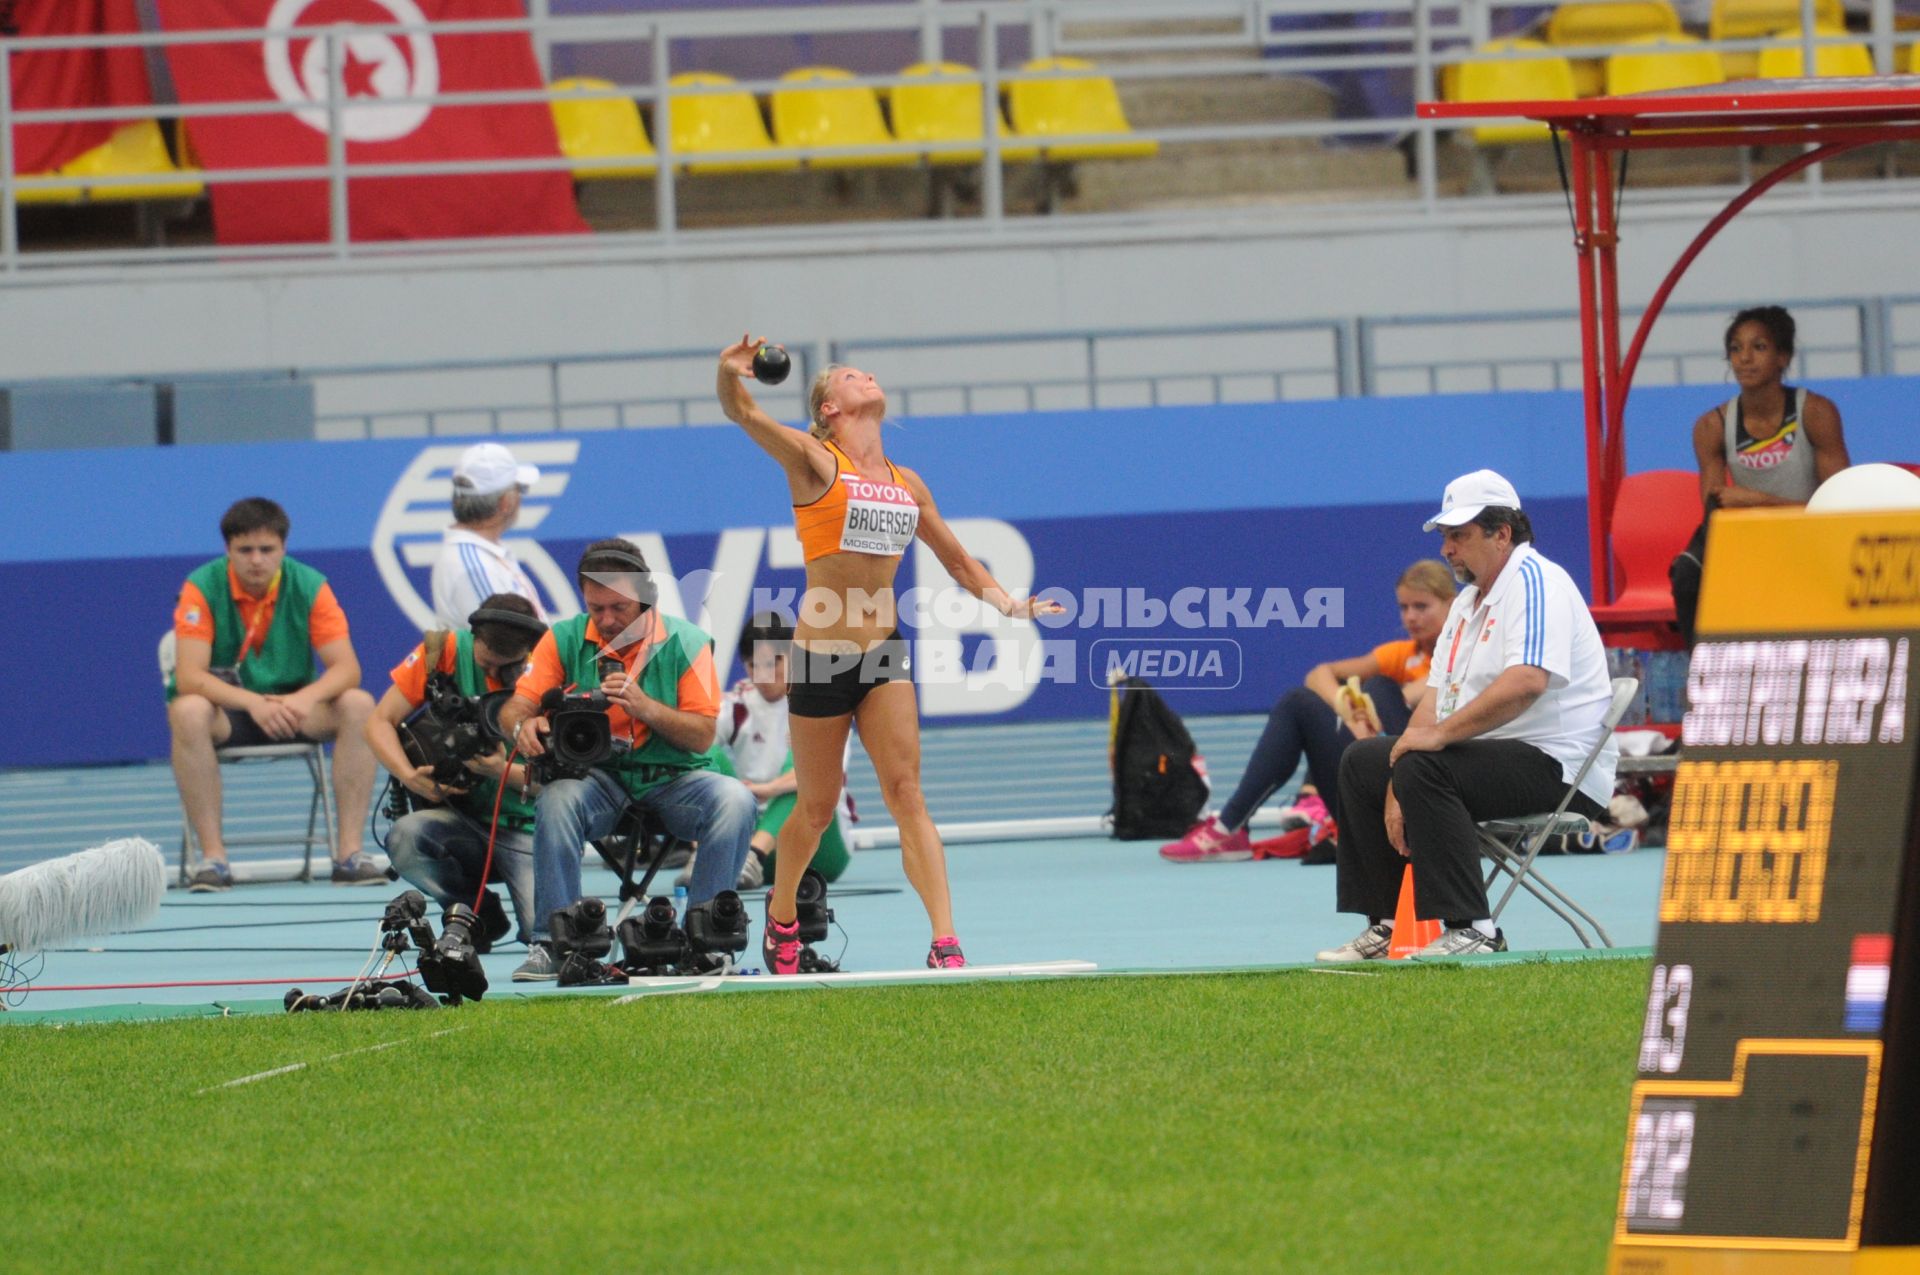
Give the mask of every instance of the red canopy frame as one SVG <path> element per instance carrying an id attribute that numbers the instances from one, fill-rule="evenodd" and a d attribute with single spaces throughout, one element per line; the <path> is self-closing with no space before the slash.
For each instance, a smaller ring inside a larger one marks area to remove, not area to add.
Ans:
<path id="1" fill-rule="evenodd" d="M 1848 151 L 1879 142 L 1920 139 L 1920 75 L 1855 79 L 1750 81 L 1647 94 L 1566 101 L 1424 102 L 1416 106 L 1420 118 L 1461 120 L 1518 116 L 1544 122 L 1569 138 L 1571 163 L 1570 186 L 1577 260 L 1586 430 L 1592 595 L 1596 604 L 1612 602 L 1619 594 L 1611 570 L 1611 527 L 1614 504 L 1625 471 L 1624 410 L 1634 373 L 1648 335 L 1678 281 L 1720 230 L 1761 195 L 1789 176 Z M 1651 300 L 1623 356 L 1620 343 L 1617 255 L 1621 238 L 1616 220 L 1612 156 L 1616 151 L 1802 144 L 1809 149 L 1761 176 L 1709 221 L 1675 262 Z"/>

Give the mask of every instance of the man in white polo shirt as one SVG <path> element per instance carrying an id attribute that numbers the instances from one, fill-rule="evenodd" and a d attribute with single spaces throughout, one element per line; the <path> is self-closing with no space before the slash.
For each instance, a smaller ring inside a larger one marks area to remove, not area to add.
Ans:
<path id="1" fill-rule="evenodd" d="M 1418 917 L 1443 920 L 1446 929 L 1419 956 L 1450 956 L 1506 950 L 1505 938 L 1492 924 L 1480 866 L 1476 822 L 1552 811 L 1600 735 L 1612 697 L 1604 647 L 1586 604 L 1566 571 L 1533 549 L 1531 524 L 1511 483 L 1492 470 L 1478 470 L 1448 484 L 1440 511 L 1424 527 L 1443 532 L 1443 555 L 1461 584 L 1437 643 L 1425 695 L 1404 734 L 1358 741 L 1343 756 L 1340 778 L 1342 814 L 1338 851 L 1338 909 L 1366 915 L 1369 927 L 1346 945 L 1317 954 L 1323 962 L 1370 960 L 1387 956 L 1405 859 L 1412 861 Z M 1609 741 L 1569 808 L 1592 818 L 1603 815 L 1612 791 L 1618 753 Z"/>
<path id="2" fill-rule="evenodd" d="M 549 621 L 534 584 L 501 539 L 518 518 L 524 493 L 540 478 L 537 466 L 518 464 L 505 446 L 483 442 L 464 452 L 453 472 L 452 509 L 456 524 L 447 531 L 431 576 L 431 591 L 437 623 L 456 632 L 467 628 L 468 618 L 491 594 L 512 593 L 529 599 L 542 623 Z"/>

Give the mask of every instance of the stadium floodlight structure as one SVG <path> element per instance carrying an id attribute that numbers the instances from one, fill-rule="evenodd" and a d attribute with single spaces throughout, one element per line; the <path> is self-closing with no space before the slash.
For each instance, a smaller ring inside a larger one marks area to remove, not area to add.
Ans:
<path id="1" fill-rule="evenodd" d="M 1877 143 L 1920 139 L 1920 76 L 1839 79 L 1791 79 L 1735 82 L 1642 94 L 1561 101 L 1423 102 L 1416 109 L 1421 119 L 1450 120 L 1518 116 L 1548 124 L 1557 150 L 1566 141 L 1564 175 L 1572 210 L 1578 281 L 1588 477 L 1588 522 L 1593 602 L 1600 605 L 1616 599 L 1621 582 L 1613 579 L 1610 534 L 1614 504 L 1625 474 L 1624 410 L 1635 370 L 1646 340 L 1674 288 L 1703 250 L 1733 218 L 1781 181 L 1840 154 Z M 1804 146 L 1805 150 L 1754 180 L 1705 225 L 1671 267 L 1641 317 L 1630 343 L 1622 351 L 1618 286 L 1619 217 L 1613 156 L 1633 151 L 1775 146 Z"/>

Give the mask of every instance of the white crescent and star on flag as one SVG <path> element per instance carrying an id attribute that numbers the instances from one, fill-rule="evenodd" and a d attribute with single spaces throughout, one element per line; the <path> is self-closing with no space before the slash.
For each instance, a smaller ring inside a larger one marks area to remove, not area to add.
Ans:
<path id="1" fill-rule="evenodd" d="M 440 91 L 440 65 L 431 35 L 423 30 L 400 33 L 360 32 L 339 36 L 342 86 L 347 100 L 340 112 L 342 131 L 349 142 L 391 142 L 405 137 L 421 127 L 434 108 L 427 103 L 385 100 L 430 96 Z M 328 130 L 327 102 L 330 92 L 327 40 L 310 35 L 290 36 L 285 32 L 349 20 L 380 25 L 426 25 L 428 18 L 413 0 L 276 0 L 267 19 L 263 53 L 267 81 L 280 101 L 303 108 L 293 113 L 302 123 L 324 135 Z"/>

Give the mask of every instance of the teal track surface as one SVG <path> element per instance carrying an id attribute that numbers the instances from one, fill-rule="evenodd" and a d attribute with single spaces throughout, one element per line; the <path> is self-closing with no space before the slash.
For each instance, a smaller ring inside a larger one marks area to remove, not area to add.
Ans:
<path id="1" fill-rule="evenodd" d="M 1159 860 L 1156 843 L 1089 838 L 959 843 L 948 849 L 957 923 L 971 962 L 989 964 L 1079 959 L 1110 969 L 1175 970 L 1296 964 L 1353 935 L 1361 922 L 1333 911 L 1334 869 L 1284 861 L 1175 866 Z M 186 1006 L 275 999 L 296 981 L 310 991 L 331 989 L 360 969 L 375 941 L 380 908 L 397 890 L 290 883 L 243 886 L 219 896 L 172 891 L 147 929 L 44 954 L 34 974 L 34 991 L 10 999 L 18 1010 L 81 1010 L 128 1004 Z M 940 821 L 1099 814 L 1107 805 L 1104 722 L 929 730 L 924 765 L 930 804 Z M 166 766 L 0 774 L 0 867 L 9 870 L 118 835 L 144 835 L 177 856 L 179 810 Z M 841 928 L 821 948 L 858 972 L 921 966 L 929 938 L 924 912 L 903 878 L 898 850 L 861 851 L 831 897 Z M 1544 859 L 1545 872 L 1598 917 L 1621 947 L 1647 947 L 1653 939 L 1663 856 L 1655 849 L 1631 854 Z M 304 825 L 306 784 L 297 765 L 274 765 L 231 779 L 229 824 Z M 1190 723 L 1221 785 L 1233 783 L 1261 722 L 1259 717 L 1200 719 Z M 1501 922 L 1515 950 L 1550 952 L 1577 946 L 1568 928 L 1532 900 L 1519 895 Z M 495 995 L 546 991 L 554 985 L 514 985 L 508 976 L 525 951 L 510 943 L 484 961 Z M 885 823 L 867 765 L 855 759 L 855 795 L 868 817 Z M 136 988 L 105 985 L 250 979 L 284 982 Z M 585 876 L 588 888 L 612 900 L 616 878 L 596 867 Z M 750 897 L 756 946 L 764 906 Z"/>

